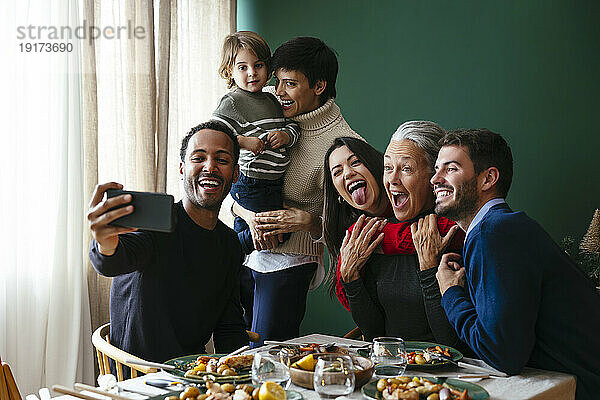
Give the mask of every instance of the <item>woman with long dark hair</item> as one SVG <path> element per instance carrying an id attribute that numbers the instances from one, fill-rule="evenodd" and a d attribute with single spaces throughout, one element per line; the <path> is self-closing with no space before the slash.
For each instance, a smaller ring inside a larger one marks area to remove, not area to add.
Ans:
<path id="1" fill-rule="evenodd" d="M 385 193 L 382 179 L 383 173 L 383 154 L 364 141 L 351 137 L 341 137 L 335 139 L 325 156 L 324 169 L 324 219 L 323 223 L 324 239 L 328 250 L 330 266 L 327 281 L 329 291 L 332 296 L 336 291 L 337 280 L 334 267 L 338 264 L 341 246 L 346 230 L 357 221 L 358 217 L 363 214 L 374 217 L 388 217 L 392 215 L 391 207 Z M 348 309 L 348 303 L 342 293 L 338 293 L 338 297 L 344 306 Z M 347 186 L 345 190 L 340 184 L 337 189 L 333 180 L 340 182 Z"/>

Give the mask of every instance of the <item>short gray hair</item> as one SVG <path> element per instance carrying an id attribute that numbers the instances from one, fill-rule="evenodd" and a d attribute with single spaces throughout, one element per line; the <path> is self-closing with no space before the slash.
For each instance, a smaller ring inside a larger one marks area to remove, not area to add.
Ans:
<path id="1" fill-rule="evenodd" d="M 440 147 L 439 142 L 445 135 L 447 133 L 442 127 L 435 123 L 430 121 L 407 121 L 400 125 L 391 137 L 390 141 L 410 140 L 423 150 L 432 172 L 434 171 L 434 167 Z"/>

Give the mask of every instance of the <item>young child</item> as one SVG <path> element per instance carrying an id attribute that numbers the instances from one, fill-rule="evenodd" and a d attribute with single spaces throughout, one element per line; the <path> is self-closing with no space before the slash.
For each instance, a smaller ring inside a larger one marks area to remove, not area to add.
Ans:
<path id="1" fill-rule="evenodd" d="M 282 187 L 283 183 L 283 175 L 289 162 L 287 148 L 293 145 L 297 140 L 300 130 L 296 123 L 284 118 L 282 108 L 275 96 L 262 90 L 270 77 L 270 67 L 271 51 L 266 41 L 257 34 L 250 31 L 240 31 L 227 36 L 223 46 L 222 62 L 219 71 L 220 76 L 226 80 L 229 88 L 236 87 L 221 99 L 217 108 L 213 114 L 213 118 L 226 124 L 235 132 L 241 149 L 239 162 L 240 168 L 240 176 L 237 182 L 233 184 L 230 192 L 234 200 L 244 208 L 256 212 L 283 209 Z M 233 228 L 237 233 L 244 252 L 249 255 L 254 249 L 252 237 L 248 226 L 243 219 L 236 217 Z M 284 239 L 288 238 L 290 234 L 285 234 Z"/>

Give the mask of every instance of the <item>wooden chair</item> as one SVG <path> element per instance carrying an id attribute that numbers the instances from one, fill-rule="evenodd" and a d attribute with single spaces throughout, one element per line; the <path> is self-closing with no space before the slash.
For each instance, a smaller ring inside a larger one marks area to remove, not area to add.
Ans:
<path id="1" fill-rule="evenodd" d="M 0 400 L 22 400 L 20 393 L 17 386 L 13 375 L 9 365 L 5 362 L 2 362 L 0 357 Z"/>
<path id="2" fill-rule="evenodd" d="M 110 344 L 109 334 L 110 328 L 110 322 L 99 327 L 92 335 L 92 342 L 96 350 L 99 368 L 101 374 L 107 374 L 111 373 L 109 359 L 115 360 L 118 381 L 122 381 L 124 377 L 123 368 L 128 367 L 131 373 L 131 378 L 137 377 L 139 371 L 144 374 L 154 372 L 158 372 L 156 368 L 127 364 L 125 360 L 143 360 L 120 349 Z M 260 342 L 260 336 L 258 333 L 247 331 L 248 336 L 250 341 L 255 342 Z"/>
<path id="3" fill-rule="evenodd" d="M 248 330 L 245 332 L 247 332 L 249 339 L 250 342 L 256 343 L 260 342 L 260 334 Z"/>
<path id="4" fill-rule="evenodd" d="M 130 368 L 131 378 L 137 377 L 139 372 L 146 374 L 159 371 L 156 368 L 127 364 L 125 360 L 143 360 L 120 349 L 110 344 L 109 334 L 110 328 L 110 322 L 99 327 L 92 335 L 92 342 L 96 350 L 99 368 L 101 374 L 111 374 L 109 359 L 113 359 L 116 365 L 117 381 L 123 381 L 124 377 L 123 368 Z"/>
<path id="5" fill-rule="evenodd" d="M 350 331 L 343 336 L 345 338 L 351 339 L 364 340 L 364 338 L 361 331 L 359 327 L 356 327 Z"/>

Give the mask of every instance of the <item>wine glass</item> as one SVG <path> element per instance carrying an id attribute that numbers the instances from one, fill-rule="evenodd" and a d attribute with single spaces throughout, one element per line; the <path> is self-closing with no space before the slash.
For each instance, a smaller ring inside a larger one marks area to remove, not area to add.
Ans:
<path id="1" fill-rule="evenodd" d="M 285 369 L 287 372 L 289 376 L 290 372 L 290 366 L 292 362 L 292 358 L 293 358 L 295 354 L 294 353 L 291 349 L 284 347 L 278 352 L 279 359 L 282 365 Z M 288 386 L 284 386 L 284 389 L 288 389 L 291 383 L 291 380 L 288 380 L 287 385 Z"/>
<path id="2" fill-rule="evenodd" d="M 252 380 L 254 385 L 261 385 L 265 382 L 270 381 L 277 383 L 284 387 L 290 378 L 289 367 L 283 364 L 279 356 L 271 354 L 267 351 L 262 351 L 254 354 L 254 357 L 252 367 Z"/>
<path id="3" fill-rule="evenodd" d="M 323 398 L 333 398 L 350 394 L 354 391 L 355 385 L 355 379 L 353 363 L 349 356 L 337 354 L 326 354 L 320 356 L 317 361 L 314 372 L 313 385 L 316 392 Z"/>
<path id="4" fill-rule="evenodd" d="M 375 375 L 379 377 L 394 377 L 403 375 L 406 369 L 407 363 L 407 356 L 403 339 L 391 337 L 379 337 L 374 339 L 369 356 L 375 365 Z"/>

